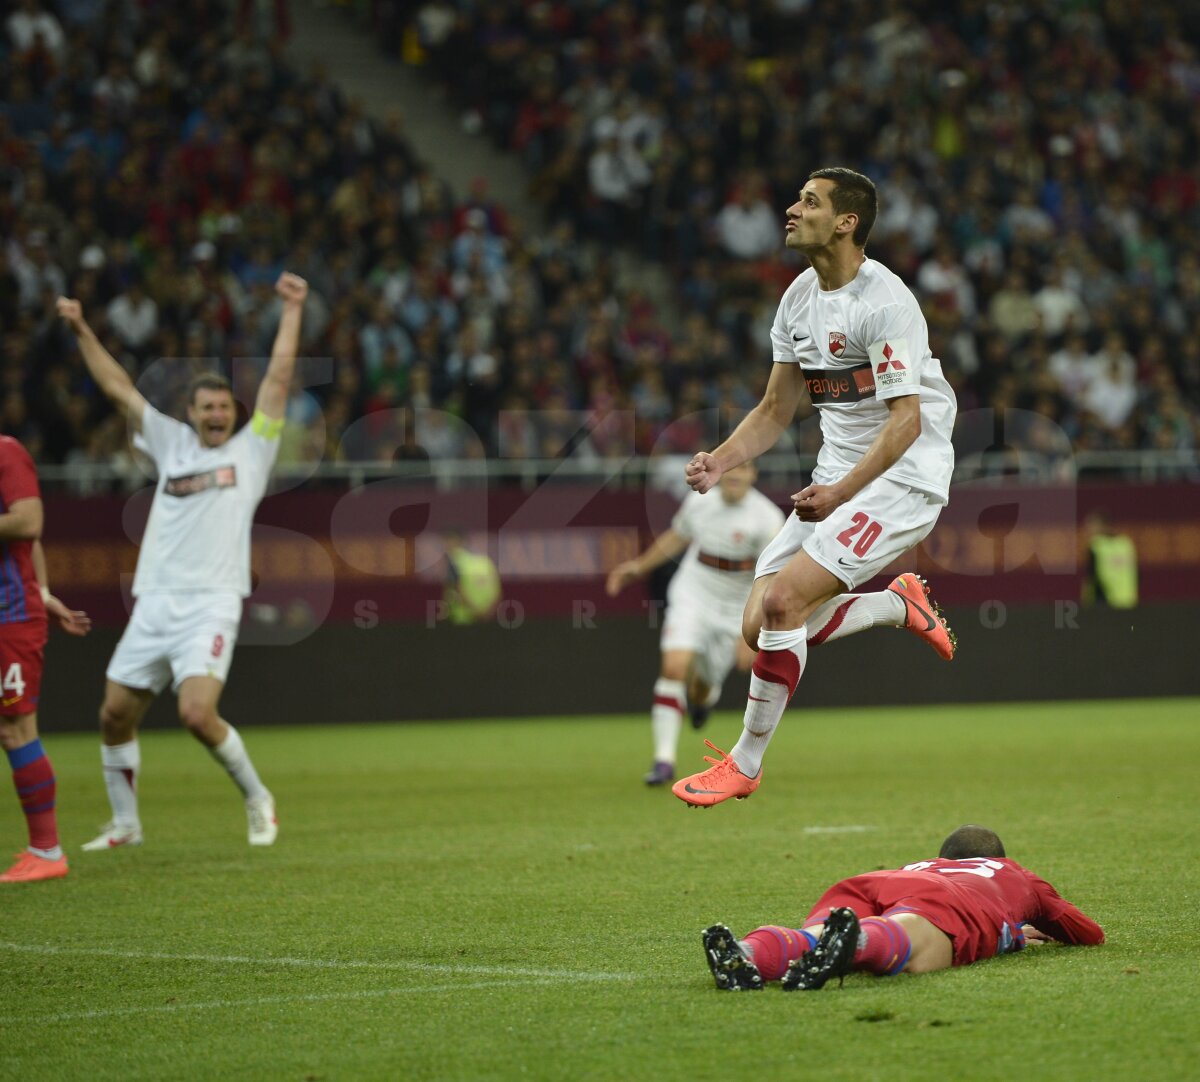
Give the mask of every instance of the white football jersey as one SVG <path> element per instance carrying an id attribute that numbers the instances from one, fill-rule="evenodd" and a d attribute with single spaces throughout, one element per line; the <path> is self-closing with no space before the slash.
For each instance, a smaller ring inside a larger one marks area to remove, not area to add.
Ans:
<path id="1" fill-rule="evenodd" d="M 669 586 L 668 604 L 685 597 L 736 609 L 738 619 L 754 579 L 754 565 L 759 555 L 783 524 L 785 515 L 771 500 L 755 489 L 750 489 L 739 503 L 729 504 L 717 488 L 707 494 L 689 493 L 673 517 L 671 528 L 690 543 Z M 708 556 L 748 565 L 747 570 L 720 570 L 700 562 L 698 555 L 702 552 Z"/>
<path id="2" fill-rule="evenodd" d="M 144 593 L 164 591 L 233 591 L 245 598 L 251 591 L 250 539 L 253 516 L 264 494 L 279 445 L 279 425 L 259 414 L 220 447 L 205 447 L 193 427 L 170 418 L 146 404 L 140 433 L 133 442 L 152 457 L 160 475 L 140 549 L 132 590 L 135 597 Z"/>
<path id="3" fill-rule="evenodd" d="M 919 438 L 884 475 L 946 503 L 955 459 L 951 441 L 957 400 L 929 346 L 927 323 L 915 297 L 898 276 L 876 261 L 867 258 L 852 281 L 837 290 L 822 291 L 812 267 L 801 273 L 784 292 L 771 333 L 773 361 L 801 364 L 808 392 L 819 412 L 823 440 L 813 480 L 828 484 L 844 476 L 866 453 L 888 418 L 887 399 L 919 393 L 922 428 Z"/>

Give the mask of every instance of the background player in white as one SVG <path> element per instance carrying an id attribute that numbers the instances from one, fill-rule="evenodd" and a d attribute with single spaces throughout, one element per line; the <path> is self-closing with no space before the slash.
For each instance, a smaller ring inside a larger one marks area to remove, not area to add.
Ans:
<path id="1" fill-rule="evenodd" d="M 725 472 L 719 482 L 720 500 L 707 500 L 692 492 L 680 506 L 670 526 L 640 556 L 613 567 L 607 581 L 607 594 L 614 596 L 627 585 L 684 552 L 683 558 L 669 585 L 661 636 L 661 670 L 654 687 L 651 715 L 655 761 L 644 780 L 649 786 L 672 782 L 684 709 L 689 709 L 694 728 L 700 728 L 720 696 L 722 683 L 736 661 L 744 671 L 753 657 L 741 634 L 741 619 L 758 555 L 779 530 L 785 516 L 773 502 L 752 487 L 757 473 L 752 463 Z"/>
<path id="2" fill-rule="evenodd" d="M 812 264 L 784 292 L 772 331 L 773 366 L 764 397 L 727 440 L 710 453 L 700 452 L 686 466 L 687 483 L 704 494 L 730 469 L 767 451 L 787 428 L 806 393 L 819 412 L 823 440 L 812 484 L 793 496 L 795 512 L 760 557 L 742 628 L 747 641 L 757 646 L 742 734 L 736 745 L 708 769 L 676 783 L 672 792 L 691 805 L 706 806 L 749 795 L 759 786 L 763 754 L 804 669 L 809 638 L 827 640 L 880 624 L 910 627 L 949 660 L 956 645 L 916 575 L 902 574 L 885 591 L 860 596 L 844 592 L 870 579 L 929 535 L 947 498 L 954 460 L 951 438 L 956 410 L 954 395 L 929 347 L 927 323 L 913 294 L 894 273 L 865 255 L 865 244 L 879 208 L 874 184 L 864 175 L 839 167 L 813 171 L 787 215 L 785 246 L 804 253 Z"/>
<path id="3" fill-rule="evenodd" d="M 141 761 L 136 732 L 148 706 L 170 681 L 176 694 L 180 720 L 226 769 L 245 797 L 250 845 L 271 845 L 278 835 L 274 799 L 259 778 L 238 732 L 218 714 L 218 701 L 229 670 L 244 598 L 250 593 L 250 536 L 254 513 L 264 493 L 277 451 L 296 358 L 307 283 L 285 272 L 275 286 L 283 302 L 280 324 L 250 422 L 235 434 L 236 407 L 229 383 L 216 373 L 193 381 L 188 408 L 189 426 L 164 415 L 146 402 L 122 367 L 106 351 L 84 319 L 79 301 L 59 298 L 57 310 L 75 334 L 91 376 L 133 427 L 136 443 L 154 459 L 160 476 L 139 553 L 133 588 L 135 603 L 131 618 L 111 660 L 100 714 L 104 776 L 114 818 L 84 850 L 106 850 L 143 841 L 135 786 Z"/>

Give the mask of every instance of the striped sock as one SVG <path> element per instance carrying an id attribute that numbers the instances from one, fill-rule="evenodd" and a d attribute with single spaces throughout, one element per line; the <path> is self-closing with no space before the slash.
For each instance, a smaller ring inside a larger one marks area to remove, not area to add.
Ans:
<path id="1" fill-rule="evenodd" d="M 808 618 L 807 626 L 809 633 L 808 646 L 813 647 L 880 625 L 902 627 L 907 619 L 903 600 L 894 593 L 885 590 L 876 593 L 839 595 L 827 602 Z"/>
<path id="2" fill-rule="evenodd" d="M 730 753 L 739 770 L 748 777 L 757 777 L 767 747 L 801 676 L 807 655 L 806 630 L 802 627 L 785 631 L 763 630 L 759 632 L 759 650 L 753 665 L 742 734 Z"/>
<path id="3" fill-rule="evenodd" d="M 855 970 L 866 970 L 881 975 L 896 975 L 903 969 L 911 953 L 911 940 L 902 925 L 890 917 L 864 917 L 860 922 L 861 934 L 853 965 Z"/>
<path id="4" fill-rule="evenodd" d="M 786 972 L 789 962 L 800 957 L 816 945 L 818 939 L 806 931 L 777 926 L 765 926 L 751 932 L 742 941 L 764 980 L 780 980 Z"/>
<path id="5" fill-rule="evenodd" d="M 140 769 L 140 745 L 135 738 L 125 744 L 115 745 L 101 745 L 101 756 L 106 788 L 113 814 L 113 822 L 124 827 L 140 827 L 137 793 L 137 780 Z"/>
<path id="6" fill-rule="evenodd" d="M 7 752 L 16 791 L 27 821 L 30 849 L 53 860 L 61 857 L 56 819 L 56 778 L 50 761 L 38 737 L 30 743 Z"/>
<path id="7" fill-rule="evenodd" d="M 654 685 L 651 717 L 655 761 L 674 764 L 685 705 L 685 682 L 660 677 Z"/>
<path id="8" fill-rule="evenodd" d="M 268 791 L 261 781 L 251 761 L 241 736 L 235 728 L 227 723 L 228 733 L 221 745 L 208 749 L 213 757 L 224 766 L 232 779 L 247 799 L 260 799 L 269 795 Z"/>

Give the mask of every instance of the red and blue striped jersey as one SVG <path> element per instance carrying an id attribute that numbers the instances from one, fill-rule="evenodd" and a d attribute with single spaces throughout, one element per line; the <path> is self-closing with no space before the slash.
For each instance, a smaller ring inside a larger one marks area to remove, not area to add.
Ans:
<path id="1" fill-rule="evenodd" d="M 0 543 L 0 624 L 6 624 L 45 619 L 45 611 L 32 560 L 33 541 L 28 540 L 7 540 Z M 30 455 L 19 441 L 9 436 L 0 436 L 0 513 L 7 513 L 16 502 L 30 498 L 41 499 L 35 465 Z"/>

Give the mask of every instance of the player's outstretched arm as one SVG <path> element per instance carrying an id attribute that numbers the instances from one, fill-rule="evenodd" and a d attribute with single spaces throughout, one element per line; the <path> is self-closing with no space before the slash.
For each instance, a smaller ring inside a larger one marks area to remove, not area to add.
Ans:
<path id="1" fill-rule="evenodd" d="M 272 420 L 283 420 L 298 352 L 303 310 L 308 291 L 307 281 L 294 274 L 285 271 L 276 282 L 276 291 L 284 304 L 268 367 L 258 391 L 255 410 Z"/>
<path id="2" fill-rule="evenodd" d="M 606 584 L 606 591 L 609 597 L 616 596 L 628 584 L 644 577 L 657 567 L 682 554 L 687 549 L 689 541 L 672 528 L 658 536 L 655 540 L 640 556 L 617 565 L 610 571 Z"/>
<path id="3" fill-rule="evenodd" d="M 80 301 L 59 296 L 56 306 L 58 314 L 74 333 L 89 372 L 104 394 L 135 428 L 140 430 L 146 402 L 125 370 L 103 346 L 83 316 Z"/>
<path id="4" fill-rule="evenodd" d="M 63 630 L 72 635 L 81 636 L 85 635 L 91 630 L 92 622 L 87 613 L 80 610 L 71 610 L 49 591 L 46 565 L 43 547 L 39 539 L 33 544 L 32 557 L 36 578 L 41 589 L 44 604 L 48 615 L 58 620 Z"/>
<path id="5" fill-rule="evenodd" d="M 685 476 L 690 488 L 705 494 L 716 485 L 723 473 L 757 457 L 772 448 L 792 421 L 800 404 L 806 395 L 802 370 L 798 364 L 775 362 L 763 398 L 745 417 L 728 439 L 710 453 L 700 452 L 685 466 Z"/>
<path id="6" fill-rule="evenodd" d="M 1029 873 L 1029 877 L 1035 886 L 1041 910 L 1037 917 L 1029 920 L 1039 931 L 1062 943 L 1074 945 L 1099 945 L 1105 942 L 1105 935 L 1101 927 L 1077 907 L 1063 898 L 1049 883 Z"/>

